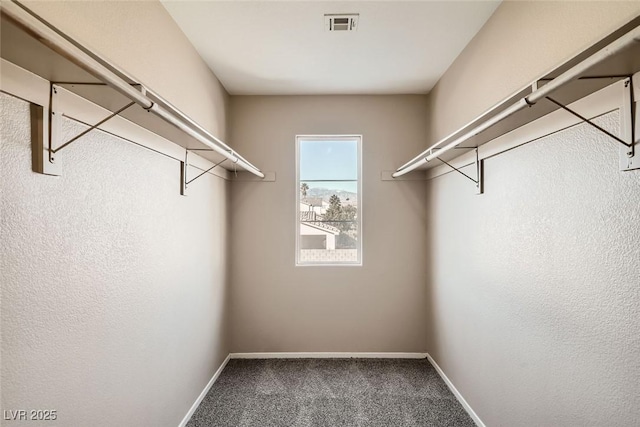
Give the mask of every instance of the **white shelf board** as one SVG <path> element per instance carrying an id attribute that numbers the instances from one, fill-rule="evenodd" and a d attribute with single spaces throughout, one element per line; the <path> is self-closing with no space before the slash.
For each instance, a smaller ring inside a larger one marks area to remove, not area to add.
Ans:
<path id="1" fill-rule="evenodd" d="M 6 60 L 80 96 L 101 107 L 113 112 L 126 105 L 131 101 L 61 55 L 53 51 L 2 15 L 0 19 L 0 56 Z M 148 112 L 137 105 L 133 105 L 120 115 L 126 119 L 184 148 L 204 150 L 210 148 L 157 116 Z M 166 109 L 184 117 L 185 115 L 155 93 L 148 91 L 147 96 Z M 224 157 L 213 151 L 198 151 L 198 155 L 214 163 L 220 162 Z M 142 84 L 131 79 L 125 79 L 140 90 L 144 89 Z M 232 168 L 233 164 L 226 162 L 220 166 L 226 169 Z"/>
<path id="2" fill-rule="evenodd" d="M 593 67 L 583 78 L 571 82 L 557 90 L 550 96 L 564 105 L 568 105 L 602 89 L 622 79 L 629 78 L 640 70 L 640 42 L 635 45 Z M 640 16 L 639 16 L 579 54 L 555 68 L 543 76 L 492 107 L 472 121 L 448 136 L 447 141 L 452 141 L 482 123 L 487 121 L 523 98 L 532 93 L 534 86 L 540 87 L 610 43 L 640 25 Z M 522 110 L 469 139 L 455 149 L 442 154 L 441 159 L 449 161 L 512 131 L 556 111 L 559 107 L 547 100 L 542 100 L 529 108 Z M 418 167 L 415 171 L 423 171 L 442 165 L 440 161 L 435 160 Z M 423 152 L 418 156 L 426 157 L 432 144 Z M 446 142 L 439 145 L 444 146 Z"/>

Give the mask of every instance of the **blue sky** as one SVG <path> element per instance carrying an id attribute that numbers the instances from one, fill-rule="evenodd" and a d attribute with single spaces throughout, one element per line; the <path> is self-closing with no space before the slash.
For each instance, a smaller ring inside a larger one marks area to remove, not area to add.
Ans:
<path id="1" fill-rule="evenodd" d="M 334 140 L 328 141 L 306 140 L 300 140 L 300 182 L 311 180 L 355 180 L 351 182 L 307 182 L 310 188 L 314 187 L 336 189 L 357 192 L 357 164 L 358 154 L 356 141 L 340 141 Z"/>

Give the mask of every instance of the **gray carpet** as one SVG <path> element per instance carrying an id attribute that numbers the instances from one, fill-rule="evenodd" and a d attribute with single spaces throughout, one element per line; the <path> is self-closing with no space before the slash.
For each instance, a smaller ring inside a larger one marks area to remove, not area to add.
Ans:
<path id="1" fill-rule="evenodd" d="M 299 427 L 336 427 L 448 426 L 475 427 L 474 423 L 427 360 L 385 359 L 273 359 L 269 360 L 231 360 L 201 403 L 186 427 L 224 427 L 229 426 L 250 427 L 292 426 Z"/>

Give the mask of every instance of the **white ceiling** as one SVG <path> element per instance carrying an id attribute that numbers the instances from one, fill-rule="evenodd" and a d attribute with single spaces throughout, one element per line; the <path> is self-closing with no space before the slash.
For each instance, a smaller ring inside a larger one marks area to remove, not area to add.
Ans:
<path id="1" fill-rule="evenodd" d="M 500 1 L 352 1 L 346 2 L 286 1 L 162 1 L 165 7 L 231 95 L 346 94 L 411 94 L 428 92 L 495 10 Z M 324 26 L 324 13 L 360 13 L 357 32 L 326 32 Z"/>

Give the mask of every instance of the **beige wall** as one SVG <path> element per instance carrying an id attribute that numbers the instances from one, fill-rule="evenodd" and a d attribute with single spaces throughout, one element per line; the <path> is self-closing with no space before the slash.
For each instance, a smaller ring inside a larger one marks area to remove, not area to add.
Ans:
<path id="1" fill-rule="evenodd" d="M 215 135 L 226 141 L 228 94 L 160 2 L 156 1 L 25 1 L 28 7 L 63 31 L 99 53 L 137 78 L 148 87 L 173 104 Z"/>
<path id="2" fill-rule="evenodd" d="M 99 51 L 222 138 L 233 137 L 234 146 L 264 170 L 277 172 L 277 182 L 225 182 L 208 176 L 191 185 L 188 198 L 178 196 L 178 163 L 140 148 L 95 133 L 70 147 L 62 178 L 47 177 L 30 173 L 28 105 L 2 95 L 1 177 L 2 181 L 2 408 L 57 408 L 60 425 L 177 425 L 228 351 L 430 351 L 488 425 L 593 425 L 631 425 L 638 417 L 638 297 L 632 260 L 639 259 L 637 229 L 627 225 L 638 218 L 638 173 L 619 174 L 616 147 L 581 128 L 487 161 L 487 195 L 468 196 L 467 182 L 452 174 L 431 182 L 427 200 L 422 182 L 380 181 L 380 171 L 394 169 L 438 137 L 443 136 L 639 13 L 639 2 L 505 2 L 428 96 L 229 97 L 158 2 L 28 2 L 36 12 Z M 363 267 L 295 267 L 295 134 L 364 134 Z"/>
<path id="3" fill-rule="evenodd" d="M 2 409 L 58 409 L 58 421 L 46 424 L 66 426 L 177 426 L 228 353 L 228 182 L 206 175 L 190 186 L 188 198 L 179 195 L 179 162 L 95 132 L 66 148 L 62 177 L 49 177 L 31 173 L 29 105 L 2 95 L 2 141 L 0 145 L 2 281 Z M 226 139 L 228 95 L 159 2 L 54 2 L 30 2 L 28 6 L 64 31 L 103 54 L 221 138 Z"/>
<path id="4" fill-rule="evenodd" d="M 504 1 L 480 31 L 450 67 L 430 93 L 428 119 L 430 124 L 429 139 L 425 141 L 424 148 L 460 128 L 492 106 L 523 88 L 640 14 L 640 1 Z"/>
<path id="5" fill-rule="evenodd" d="M 232 350 L 236 352 L 380 351 L 420 352 L 425 350 L 427 320 L 424 279 L 426 273 L 426 204 L 422 182 L 396 182 L 380 181 L 381 170 L 391 170 L 420 149 L 425 139 L 424 118 L 427 114 L 425 96 L 336 96 L 248 97 L 240 96 L 231 98 L 231 130 L 235 146 L 267 171 L 276 171 L 277 181 L 272 183 L 232 183 L 231 206 L 233 217 L 231 235 L 232 320 L 231 324 Z M 363 267 L 295 267 L 295 221 L 296 217 L 295 134 L 363 134 Z"/>
<path id="6" fill-rule="evenodd" d="M 227 212 L 228 182 L 207 174 L 191 186 L 189 197 L 179 196 L 179 162 L 101 133 L 93 133 L 66 148 L 63 176 L 54 177 L 31 173 L 29 104 L 3 94 L 0 98 L 0 183 L 1 252 L 0 275 L 2 298 L 2 410 L 57 409 L 58 421 L 45 423 L 54 426 L 177 426 L 228 353 L 227 318 L 228 217 Z M 79 125 L 65 121 L 66 138 L 82 129 Z M 19 426 L 29 422 L 3 422 L 2 426 Z"/>
<path id="7" fill-rule="evenodd" d="M 428 306 L 428 350 L 487 426 L 633 426 L 640 417 L 640 350 L 639 273 L 634 266 L 640 258 L 638 227 L 629 225 L 640 218 L 640 175 L 636 172 L 621 173 L 618 168 L 618 146 L 584 124 L 485 161 L 485 195 L 475 196 L 466 179 L 452 173 L 438 178 L 428 184 L 429 209 Z M 429 96 L 429 144 L 453 131 L 488 108 L 640 14 L 640 2 L 535 2 L 504 2 L 441 79 Z M 620 120 L 615 112 L 600 121 L 615 130 Z"/>
<path id="8" fill-rule="evenodd" d="M 430 272 L 428 278 L 430 297 L 427 305 L 430 353 L 487 426 L 635 426 L 640 418 L 640 292 L 640 274 L 637 265 L 640 260 L 640 171 L 619 172 L 619 145 L 585 123 L 485 161 L 485 195 L 475 196 L 468 181 L 453 173 L 434 179 L 429 185 Z M 599 119 L 598 123 L 617 133 L 619 116 L 617 111 Z"/>

